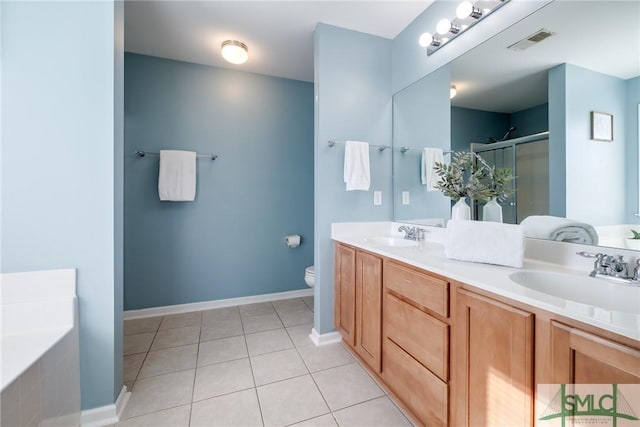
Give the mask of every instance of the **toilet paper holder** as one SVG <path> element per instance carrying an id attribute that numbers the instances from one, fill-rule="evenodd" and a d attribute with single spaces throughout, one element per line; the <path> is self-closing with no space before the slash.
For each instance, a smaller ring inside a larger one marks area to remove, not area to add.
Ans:
<path id="1" fill-rule="evenodd" d="M 289 235 L 285 236 L 284 241 L 287 246 L 291 248 L 295 248 L 299 246 L 301 242 L 301 236 L 299 235 Z"/>

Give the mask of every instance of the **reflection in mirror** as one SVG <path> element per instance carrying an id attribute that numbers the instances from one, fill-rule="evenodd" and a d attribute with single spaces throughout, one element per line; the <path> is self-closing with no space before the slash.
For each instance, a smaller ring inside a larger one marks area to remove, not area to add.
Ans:
<path id="1" fill-rule="evenodd" d="M 504 222 L 519 223 L 534 214 L 568 218 L 595 227 L 598 245 L 635 248 L 631 229 L 640 230 L 639 211 L 640 193 L 638 165 L 640 157 L 639 143 L 640 63 L 640 3 L 636 1 L 555 1 L 394 96 L 394 220 L 427 223 L 433 219 L 445 221 L 450 217 L 450 201 L 438 192 L 428 192 L 421 182 L 420 162 L 422 147 L 435 147 L 456 151 L 475 151 L 492 165 L 514 168 L 516 177 L 516 193 L 502 203 Z M 613 141 L 592 140 L 591 112 L 607 113 L 613 116 Z M 472 216 L 482 219 L 482 203 L 473 203 Z M 448 92 L 451 84 L 456 85 L 457 95 L 449 101 Z M 416 149 L 402 154 L 400 148 L 404 146 Z M 607 28 L 607 37 L 602 36 L 602 28 Z"/>

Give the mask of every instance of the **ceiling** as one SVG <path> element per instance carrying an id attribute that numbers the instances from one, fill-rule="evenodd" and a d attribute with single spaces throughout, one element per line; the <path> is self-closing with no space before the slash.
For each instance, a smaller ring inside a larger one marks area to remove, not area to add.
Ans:
<path id="1" fill-rule="evenodd" d="M 237 1 L 144 1 L 127 0 L 125 4 L 125 51 L 219 67 L 229 68 L 279 77 L 313 82 L 313 31 L 319 22 L 392 39 L 431 4 L 433 0 L 419 1 Z M 227 39 L 239 40 L 249 47 L 249 62 L 239 66 L 226 63 L 220 55 L 220 44 Z"/>
<path id="2" fill-rule="evenodd" d="M 497 112 L 511 113 L 547 102 L 547 70 L 564 62 L 624 79 L 635 77 L 640 74 L 640 1 L 627 1 L 556 1 L 548 5 L 469 52 L 455 59 L 451 64 L 452 84 L 456 85 L 459 94 L 451 101 L 454 106 Z M 524 51 L 513 51 L 506 48 L 543 28 L 552 31 L 555 35 Z"/>

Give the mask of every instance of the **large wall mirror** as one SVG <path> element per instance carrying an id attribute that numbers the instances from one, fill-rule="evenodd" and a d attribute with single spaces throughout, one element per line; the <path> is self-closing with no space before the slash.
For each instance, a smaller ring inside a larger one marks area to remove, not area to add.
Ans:
<path id="1" fill-rule="evenodd" d="M 465 54 L 394 95 L 393 159 L 394 175 L 394 217 L 395 221 L 443 227 L 450 216 L 451 201 L 438 191 L 428 191 L 421 179 L 422 150 L 426 147 L 441 148 L 446 152 L 474 151 L 490 164 L 515 169 L 515 193 L 502 203 L 504 222 L 519 223 L 531 215 L 547 215 L 566 218 L 592 225 L 597 235 L 592 244 L 640 250 L 631 239 L 631 229 L 640 230 L 639 118 L 640 110 L 640 1 L 555 1 Z M 482 205 L 472 201 L 473 216 L 482 220 Z M 455 86 L 456 95 L 451 98 L 451 85 Z M 606 135 L 593 135 L 594 129 Z M 606 130 L 611 118 L 611 131 Z"/>

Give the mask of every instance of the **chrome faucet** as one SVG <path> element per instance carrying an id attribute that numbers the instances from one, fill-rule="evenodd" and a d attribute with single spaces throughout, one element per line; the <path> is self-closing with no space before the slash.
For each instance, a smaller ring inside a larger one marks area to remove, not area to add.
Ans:
<path id="1" fill-rule="evenodd" d="M 405 232 L 404 239 L 417 241 L 421 241 L 424 239 L 424 235 L 426 231 L 425 229 L 403 225 L 398 228 L 398 232 Z"/>
<path id="2" fill-rule="evenodd" d="M 583 251 L 581 252 L 577 252 L 578 255 L 589 258 L 595 258 L 593 270 L 588 274 L 592 277 L 604 278 L 628 284 L 640 285 L 640 259 L 637 260 L 632 276 L 629 276 L 629 266 L 622 255 L 609 255 L 601 253 L 596 254 Z"/>

